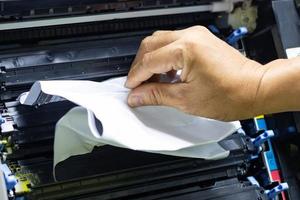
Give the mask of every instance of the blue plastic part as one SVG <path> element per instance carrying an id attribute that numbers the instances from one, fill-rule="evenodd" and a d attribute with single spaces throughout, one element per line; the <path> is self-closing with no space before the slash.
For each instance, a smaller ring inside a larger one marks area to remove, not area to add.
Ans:
<path id="1" fill-rule="evenodd" d="M 274 132 L 272 130 L 268 130 L 264 132 L 257 137 L 252 141 L 255 147 L 259 148 L 261 145 L 267 141 L 272 137 L 274 137 Z"/>
<path id="2" fill-rule="evenodd" d="M 265 120 L 263 118 L 261 119 L 256 119 L 257 125 L 259 130 L 267 130 L 267 128 Z"/>
<path id="3" fill-rule="evenodd" d="M 5 123 L 5 121 L 0 115 L 0 125 L 4 123 Z"/>
<path id="4" fill-rule="evenodd" d="M 275 199 L 276 196 L 282 192 L 286 190 L 288 190 L 288 188 L 289 188 L 287 183 L 282 183 L 272 189 L 271 190 L 267 190 L 266 193 L 269 199 Z"/>
<path id="5" fill-rule="evenodd" d="M 278 170 L 278 168 L 277 163 L 275 158 L 273 149 L 270 140 L 267 140 L 268 144 L 269 150 L 264 152 L 263 153 L 265 157 L 265 159 L 268 164 L 269 171 Z M 259 119 L 255 119 L 257 126 L 258 127 L 256 127 L 258 131 L 261 130 L 266 130 L 267 128 L 266 123 L 263 117 Z"/>
<path id="6" fill-rule="evenodd" d="M 220 30 L 214 25 L 209 25 L 208 28 L 211 32 L 216 34 L 220 34 Z"/>
<path id="7" fill-rule="evenodd" d="M 226 42 L 230 44 L 230 45 L 234 45 L 235 44 L 248 33 L 248 31 L 246 27 L 241 27 L 235 30 L 227 37 Z"/>
<path id="8" fill-rule="evenodd" d="M 5 180 L 6 186 L 8 190 L 12 190 L 15 186 L 17 184 L 17 180 L 15 176 L 11 174 L 13 173 L 11 171 L 6 164 L 0 164 L 0 170 L 3 172 Z"/>
<path id="9" fill-rule="evenodd" d="M 274 154 L 271 142 L 269 141 L 268 140 L 269 151 L 264 152 L 265 155 L 269 166 L 269 170 L 271 171 L 278 170 L 278 168 Z"/>

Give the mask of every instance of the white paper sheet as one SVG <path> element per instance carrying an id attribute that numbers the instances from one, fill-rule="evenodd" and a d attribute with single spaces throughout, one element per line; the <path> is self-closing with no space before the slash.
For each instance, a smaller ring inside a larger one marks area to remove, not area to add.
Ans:
<path id="1" fill-rule="evenodd" d="M 179 156 L 192 157 L 210 159 L 216 159 L 226 157 L 228 152 L 218 145 L 218 142 L 234 132 L 241 127 L 239 122 L 222 122 L 205 118 L 189 115 L 172 108 L 163 106 L 148 106 L 131 109 L 127 104 L 127 97 L 129 90 L 124 87 L 125 77 L 113 79 L 104 82 L 78 81 L 46 81 L 36 82 L 29 93 L 25 93 L 20 99 L 21 103 L 29 105 L 34 104 L 35 99 L 42 95 L 37 93 L 38 89 L 47 94 L 62 97 L 81 106 L 71 110 L 57 123 L 54 149 L 55 153 L 55 164 L 73 155 L 83 154 L 92 151 L 93 147 L 105 144 L 137 150 Z M 95 125 L 95 117 L 101 121 L 103 129 L 101 134 Z"/>

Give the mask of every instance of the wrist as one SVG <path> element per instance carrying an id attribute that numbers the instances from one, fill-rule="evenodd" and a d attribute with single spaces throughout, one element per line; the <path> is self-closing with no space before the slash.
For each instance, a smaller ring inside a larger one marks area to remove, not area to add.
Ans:
<path id="1" fill-rule="evenodd" d="M 263 110 L 264 106 L 261 101 L 262 95 L 264 92 L 264 80 L 265 76 L 267 73 L 269 68 L 253 60 L 249 59 L 244 65 L 243 68 L 245 68 L 247 72 L 246 76 L 245 77 L 246 83 L 244 87 L 242 88 L 243 90 L 243 100 L 245 103 L 244 110 L 245 108 L 245 118 L 249 118 L 257 116 L 261 114 L 263 114 Z"/>
<path id="2" fill-rule="evenodd" d="M 268 114 L 289 111 L 294 111 L 299 110 L 300 92 L 300 83 L 299 79 L 300 69 L 299 58 L 297 59 L 279 59 L 271 62 L 263 66 L 265 72 L 262 78 L 260 86 L 255 103 L 260 114 Z"/>
<path id="3" fill-rule="evenodd" d="M 261 89 L 261 83 L 265 73 L 267 69 L 259 63 L 249 59 L 246 59 L 243 64 L 240 64 L 238 70 L 234 71 L 234 78 L 230 85 L 231 86 L 227 93 L 232 102 L 234 102 L 234 108 L 235 112 L 234 112 L 236 116 L 232 116 L 233 119 L 247 119 L 259 115 L 261 110 L 262 105 L 259 105 L 257 100 L 259 92 Z"/>
<path id="4" fill-rule="evenodd" d="M 266 65 L 260 65 L 258 69 L 256 69 L 257 73 L 256 71 L 255 89 L 255 93 L 253 99 L 252 105 L 253 113 L 253 117 L 268 113 L 269 111 L 268 112 L 269 107 L 268 106 L 268 102 L 270 98 L 270 95 L 266 86 L 267 86 L 267 81 L 266 81 L 270 68 L 270 66 Z"/>

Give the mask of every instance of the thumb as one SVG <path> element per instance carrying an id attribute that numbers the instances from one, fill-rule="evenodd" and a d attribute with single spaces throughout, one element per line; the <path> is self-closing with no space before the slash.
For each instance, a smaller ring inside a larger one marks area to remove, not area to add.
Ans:
<path id="1" fill-rule="evenodd" d="M 182 96 L 181 92 L 182 92 L 183 83 L 145 83 L 136 88 L 131 91 L 128 97 L 128 102 L 129 106 L 134 107 L 150 105 L 163 105 L 175 107 L 178 105 L 180 98 L 178 97 Z"/>

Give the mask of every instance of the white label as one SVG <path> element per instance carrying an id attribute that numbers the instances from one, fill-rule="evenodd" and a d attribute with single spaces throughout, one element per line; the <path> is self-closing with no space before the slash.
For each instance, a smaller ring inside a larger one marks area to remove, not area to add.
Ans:
<path id="1" fill-rule="evenodd" d="M 288 58 L 293 58 L 299 56 L 300 56 L 300 47 L 294 47 L 296 48 L 292 48 L 286 49 L 286 53 Z"/>

